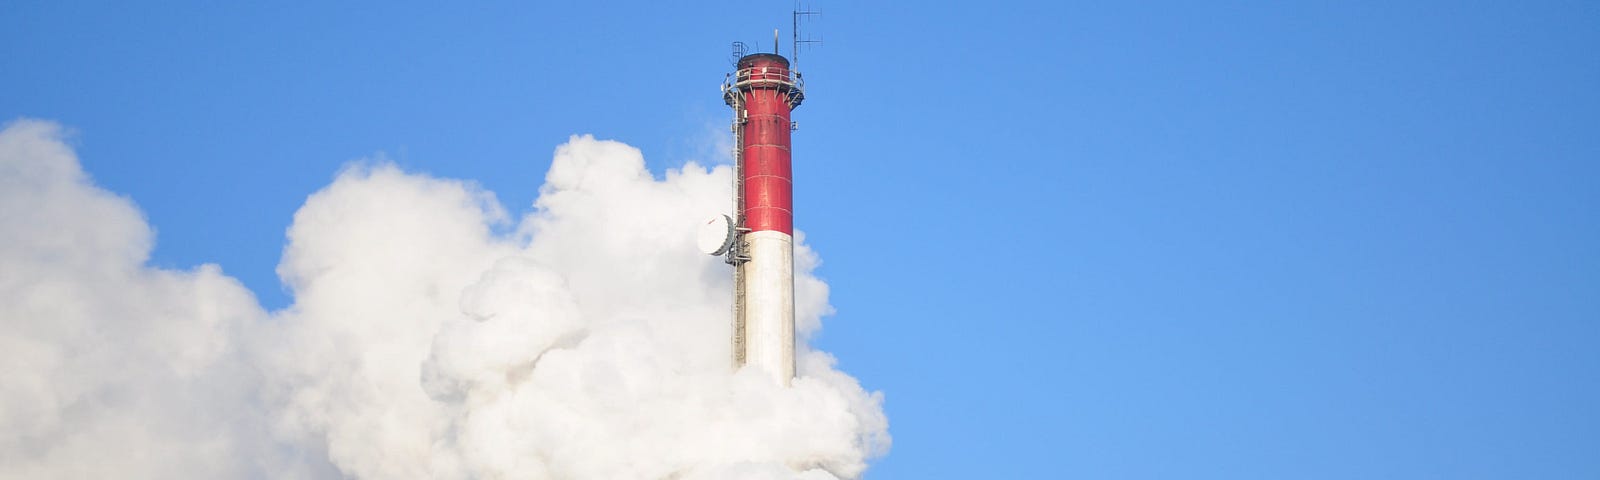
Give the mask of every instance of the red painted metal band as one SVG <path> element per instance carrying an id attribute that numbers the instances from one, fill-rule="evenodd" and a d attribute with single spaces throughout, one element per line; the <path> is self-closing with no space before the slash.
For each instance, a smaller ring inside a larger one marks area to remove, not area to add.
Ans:
<path id="1" fill-rule="evenodd" d="M 747 113 L 741 148 L 744 165 L 743 171 L 745 206 L 745 226 L 753 231 L 775 231 L 793 235 L 791 134 L 790 109 L 788 100 L 783 93 L 774 88 L 755 87 L 746 89 L 744 103 Z M 753 69 L 787 77 L 787 65 L 764 59 L 757 59 Z"/>

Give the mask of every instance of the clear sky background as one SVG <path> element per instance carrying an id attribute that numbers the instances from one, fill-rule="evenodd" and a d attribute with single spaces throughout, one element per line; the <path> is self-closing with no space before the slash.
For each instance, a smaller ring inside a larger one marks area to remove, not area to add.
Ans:
<path id="1" fill-rule="evenodd" d="M 1600 478 L 1600 49 L 1600 5 L 1593 2 L 958 2 L 817 2 L 824 15 L 810 30 L 827 42 L 800 59 L 809 87 L 795 142 L 797 223 L 820 254 L 836 310 L 816 342 L 869 388 L 884 391 L 895 444 L 868 478 Z M 302 6 L 191 3 L 10 2 L 0 13 L 0 118 L 48 118 L 73 128 L 80 157 L 98 183 L 137 201 L 159 233 L 152 263 L 173 269 L 218 262 L 274 309 L 290 303 L 274 272 L 292 213 L 348 161 L 382 154 L 408 169 L 478 181 L 515 212 L 528 210 L 556 144 L 584 132 L 638 146 L 655 172 L 716 157 L 729 114 L 718 93 L 733 39 L 766 46 L 773 26 L 789 31 L 788 1 L 582 4 L 325 3 Z"/>

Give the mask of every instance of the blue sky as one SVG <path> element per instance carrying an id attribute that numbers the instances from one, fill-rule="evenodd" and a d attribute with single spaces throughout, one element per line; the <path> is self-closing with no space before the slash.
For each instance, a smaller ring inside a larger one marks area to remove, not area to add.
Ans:
<path id="1" fill-rule="evenodd" d="M 816 342 L 869 388 L 885 391 L 895 448 L 868 472 L 868 478 L 1600 478 L 1600 123 L 1600 7 L 1586 2 L 1337 2 L 916 3 L 818 2 L 825 15 L 811 30 L 827 43 L 802 58 L 809 99 L 796 113 L 796 223 L 820 254 L 836 310 Z M 638 146 L 655 172 L 713 156 L 728 115 L 717 92 L 733 39 L 765 45 L 773 26 L 788 32 L 789 2 L 446 5 L 437 3 L 286 6 L 26 2 L 0 17 L 0 118 L 46 118 L 73 127 L 79 155 L 98 183 L 137 201 L 159 233 L 152 263 L 176 269 L 217 262 L 274 309 L 290 303 L 274 272 L 293 211 L 349 161 L 381 154 L 408 169 L 480 182 L 513 211 L 527 211 L 556 145 L 584 132 Z"/>

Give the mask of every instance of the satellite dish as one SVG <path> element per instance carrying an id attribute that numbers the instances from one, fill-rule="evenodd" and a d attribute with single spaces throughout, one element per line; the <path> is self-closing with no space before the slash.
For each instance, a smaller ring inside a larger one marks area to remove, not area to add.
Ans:
<path id="1" fill-rule="evenodd" d="M 725 215 L 716 215 L 703 222 L 697 235 L 697 244 L 700 250 L 706 254 L 715 256 L 727 253 L 735 239 L 735 230 L 730 218 Z"/>

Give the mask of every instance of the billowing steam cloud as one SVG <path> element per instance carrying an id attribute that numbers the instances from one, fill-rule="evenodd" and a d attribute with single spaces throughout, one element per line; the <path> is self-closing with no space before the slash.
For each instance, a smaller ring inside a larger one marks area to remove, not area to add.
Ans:
<path id="1" fill-rule="evenodd" d="M 0 364 L 0 478 L 580 478 L 854 478 L 890 444 L 879 395 L 865 391 L 824 353 L 802 348 L 795 386 L 781 389 L 760 374 L 729 371 L 729 274 L 717 259 L 695 254 L 691 231 L 704 214 L 726 210 L 730 169 L 691 164 L 654 179 L 636 148 L 578 136 L 559 148 L 533 213 L 513 224 L 492 195 L 468 183 L 412 174 L 383 163 L 350 166 L 296 213 L 278 272 L 295 296 L 292 307 L 266 313 L 248 290 L 213 264 L 178 272 L 145 266 L 153 235 L 132 202 L 91 185 L 55 124 L 23 120 L 0 130 Z M 814 330 L 828 309 L 826 285 L 804 272 L 797 280 L 797 320 L 803 332 Z M 816 257 L 802 245 L 796 252 L 799 271 L 810 272 Z"/>

